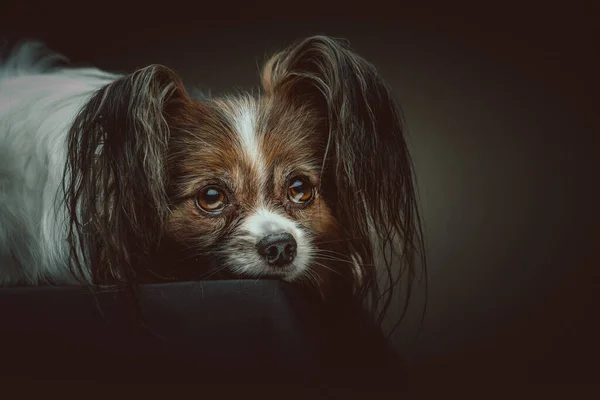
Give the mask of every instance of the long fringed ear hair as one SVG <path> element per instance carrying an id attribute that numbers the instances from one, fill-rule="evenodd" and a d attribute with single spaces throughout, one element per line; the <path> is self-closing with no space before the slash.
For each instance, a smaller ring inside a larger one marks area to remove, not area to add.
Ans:
<path id="1" fill-rule="evenodd" d="M 263 86 L 267 95 L 278 97 L 285 101 L 315 106 L 327 122 L 325 137 L 325 156 L 323 160 L 322 181 L 328 182 L 321 192 L 327 200 L 334 203 L 333 211 L 342 228 L 348 253 L 360 261 L 363 279 L 359 281 L 356 293 L 381 324 L 389 310 L 396 308 L 399 313 L 390 316 L 395 320 L 392 331 L 404 316 L 414 280 L 425 273 L 425 256 L 423 238 L 415 191 L 412 163 L 405 140 L 401 113 L 388 88 L 374 67 L 352 51 L 345 42 L 323 36 L 315 36 L 304 40 L 273 56 L 267 63 L 263 71 Z M 398 299 L 402 304 L 390 307 L 393 299 Z M 417 274 L 420 261 L 423 274 Z"/>
<path id="2" fill-rule="evenodd" d="M 63 182 L 68 211 L 72 269 L 77 276 L 84 277 L 86 268 L 91 269 L 93 283 L 101 284 L 131 282 L 135 279 L 140 267 L 147 263 L 159 244 L 168 212 L 166 159 L 174 114 L 179 113 L 189 100 L 181 82 L 174 72 L 163 66 L 152 65 L 122 78 L 99 90 L 80 111 L 69 133 L 67 167 Z"/>

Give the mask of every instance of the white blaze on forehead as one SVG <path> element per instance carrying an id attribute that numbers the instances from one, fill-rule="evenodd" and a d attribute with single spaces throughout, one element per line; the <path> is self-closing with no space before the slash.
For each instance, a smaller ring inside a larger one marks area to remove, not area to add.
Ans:
<path id="1" fill-rule="evenodd" d="M 257 131 L 257 111 L 256 106 L 253 102 L 248 100 L 249 101 L 241 101 L 235 105 L 235 109 L 233 117 L 233 127 L 240 138 L 244 149 L 249 159 L 257 168 L 262 169 L 263 164 L 261 147 Z"/>

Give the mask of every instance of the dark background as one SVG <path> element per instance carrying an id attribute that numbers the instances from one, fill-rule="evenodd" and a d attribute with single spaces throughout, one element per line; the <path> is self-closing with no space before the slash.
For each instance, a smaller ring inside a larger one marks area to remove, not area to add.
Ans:
<path id="1" fill-rule="evenodd" d="M 511 2 L 422 7 L 398 5 L 390 7 L 315 4 L 310 2 L 206 5 L 185 8 L 168 1 L 134 6 L 93 3 L 74 6 L 23 3 L 0 6 L 0 27 L 9 37 L 37 37 L 75 62 L 125 73 L 152 63 L 163 63 L 179 72 L 187 85 L 212 90 L 213 94 L 258 87 L 259 66 L 273 52 L 302 37 L 320 33 L 348 39 L 356 51 L 375 64 L 391 86 L 404 111 L 416 169 L 427 238 L 429 269 L 429 307 L 419 339 L 415 341 L 424 291 L 417 293 L 415 306 L 394 340 L 419 376 L 496 377 L 555 382 L 592 379 L 597 376 L 599 259 L 593 250 L 598 245 L 597 130 L 599 8 L 570 2 L 555 6 Z"/>

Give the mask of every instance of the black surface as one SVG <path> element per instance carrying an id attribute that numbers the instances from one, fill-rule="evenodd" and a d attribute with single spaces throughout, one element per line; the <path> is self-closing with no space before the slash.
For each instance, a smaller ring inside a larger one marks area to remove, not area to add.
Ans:
<path id="1" fill-rule="evenodd" d="M 109 290 L 91 294 L 86 288 L 74 287 L 7 288 L 0 290 L 1 340 L 4 348 L 0 372 L 3 378 L 112 380 L 130 382 L 155 380 L 168 381 L 179 380 L 196 382 L 219 379 L 224 381 L 281 376 L 296 380 L 299 376 L 318 379 L 325 372 L 330 378 L 335 371 L 371 368 L 380 369 L 395 357 L 376 336 L 367 335 L 348 320 L 329 324 L 325 319 L 329 317 L 319 303 L 279 281 L 269 280 L 232 280 L 143 285 L 138 288 L 137 297 L 143 319 L 138 318 L 132 298 L 125 292 Z"/>

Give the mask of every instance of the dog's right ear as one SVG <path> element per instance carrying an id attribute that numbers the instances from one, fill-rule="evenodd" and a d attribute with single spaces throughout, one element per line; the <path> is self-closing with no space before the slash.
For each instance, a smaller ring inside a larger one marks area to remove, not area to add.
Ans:
<path id="1" fill-rule="evenodd" d="M 410 296 L 410 286 L 417 275 L 418 262 L 425 271 L 425 252 L 419 212 L 416 197 L 413 165 L 405 138 L 405 131 L 401 110 L 384 79 L 372 64 L 352 50 L 347 42 L 325 36 L 313 36 L 303 40 L 274 55 L 265 65 L 261 76 L 265 93 L 282 101 L 312 107 L 327 121 L 328 129 L 315 133 L 325 138 L 324 172 L 331 182 L 329 191 L 334 199 L 334 212 L 345 233 L 353 239 L 347 253 L 356 255 L 361 262 L 362 283 L 359 292 L 368 297 L 382 320 L 393 299 L 393 293 L 405 292 L 404 311 Z"/>
<path id="2" fill-rule="evenodd" d="M 73 265 L 77 274 L 90 267 L 94 282 L 101 282 L 131 280 L 135 275 L 137 266 L 146 262 L 160 240 L 169 208 L 166 192 L 167 178 L 166 163 L 169 141 L 175 127 L 184 121 L 194 105 L 187 95 L 180 79 L 172 70 L 160 65 L 152 65 L 112 82 L 97 92 L 79 113 L 69 132 L 67 166 L 63 182 L 70 221 L 69 240 Z"/>

